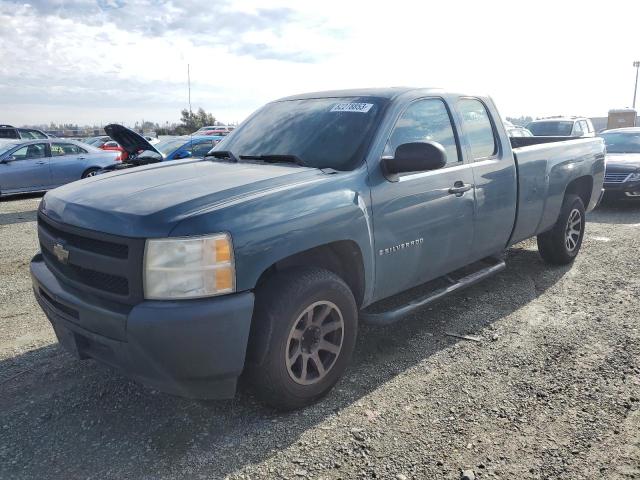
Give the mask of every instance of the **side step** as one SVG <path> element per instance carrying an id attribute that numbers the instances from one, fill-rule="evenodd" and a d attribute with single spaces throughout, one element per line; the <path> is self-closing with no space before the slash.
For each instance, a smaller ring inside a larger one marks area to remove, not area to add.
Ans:
<path id="1" fill-rule="evenodd" d="M 481 268 L 470 273 L 466 273 L 459 278 L 454 278 L 456 271 L 442 278 L 448 285 L 432 291 L 425 295 L 414 299 L 407 303 L 405 303 L 394 309 L 382 312 L 372 312 L 364 310 L 359 313 L 359 318 L 366 323 L 376 325 L 390 325 L 400 320 L 407 315 L 439 299 L 476 283 L 505 269 L 506 265 L 503 259 L 490 258 L 491 264 L 487 265 L 485 260 L 482 264 Z"/>

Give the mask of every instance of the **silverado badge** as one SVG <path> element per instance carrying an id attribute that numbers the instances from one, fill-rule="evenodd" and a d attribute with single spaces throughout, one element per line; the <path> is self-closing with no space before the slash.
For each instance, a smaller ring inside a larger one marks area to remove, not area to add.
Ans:
<path id="1" fill-rule="evenodd" d="M 69 263 L 68 262 L 69 256 L 69 251 L 65 249 L 63 245 L 59 243 L 55 243 L 53 247 L 53 252 L 56 257 L 60 263 L 65 264 Z"/>

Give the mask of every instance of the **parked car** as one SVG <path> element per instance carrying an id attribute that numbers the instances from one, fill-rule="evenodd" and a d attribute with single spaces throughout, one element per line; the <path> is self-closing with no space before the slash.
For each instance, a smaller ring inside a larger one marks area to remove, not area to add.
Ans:
<path id="1" fill-rule="evenodd" d="M 116 141 L 109 136 L 105 134 L 104 136 L 100 136 L 88 138 L 84 142 L 95 147 L 103 150 L 108 151 L 118 152 L 117 159 L 123 161 L 127 160 L 128 154 L 124 148 Z"/>
<path id="2" fill-rule="evenodd" d="M 265 105 L 214 148 L 207 160 L 160 163 L 108 174 L 51 191 L 43 198 L 37 215 L 42 252 L 30 262 L 35 294 L 62 344 L 79 358 L 93 357 L 161 390 L 193 398 L 227 398 L 233 396 L 241 373 L 264 401 L 282 410 L 303 407 L 325 395 L 343 374 L 353 353 L 359 320 L 385 326 L 438 299 L 505 269 L 504 249 L 535 235 L 542 258 L 551 264 L 569 264 L 577 257 L 586 228 L 585 215 L 600 199 L 604 173 L 604 141 L 599 138 L 556 141 L 540 137 L 509 139 L 491 98 L 456 94 L 438 89 L 391 88 L 336 91 L 293 96 Z"/>
<path id="3" fill-rule="evenodd" d="M 504 121 L 503 123 L 509 137 L 530 137 L 534 135 L 527 129 L 523 127 L 518 125 L 514 125 L 512 122 Z"/>
<path id="4" fill-rule="evenodd" d="M 633 197 L 640 198 L 640 127 L 630 128 L 613 129 L 604 131 L 600 135 L 605 141 L 607 152 L 606 170 L 604 183 L 604 187 L 608 197 Z"/>
<path id="5" fill-rule="evenodd" d="M 77 141 L 60 139 L 46 139 L 44 140 L 13 140 L 0 143 L 0 196 L 29 192 L 44 191 L 83 178 L 92 176 L 101 169 L 117 162 L 113 153 L 103 151 Z"/>
<path id="6" fill-rule="evenodd" d="M 526 128 L 535 136 L 560 137 L 595 137 L 596 133 L 591 120 L 585 117 L 552 117 L 548 118 L 535 120 L 529 123 Z"/>
<path id="7" fill-rule="evenodd" d="M 120 165 L 115 165 L 106 170 L 121 169 L 152 163 L 189 158 L 203 158 L 224 136 L 189 136 L 171 137 L 152 145 L 148 140 L 134 131 L 118 124 L 112 124 L 105 127 L 105 131 L 120 145 L 127 154 L 127 160 Z"/>
<path id="8" fill-rule="evenodd" d="M 37 129 L 23 128 L 16 128 L 10 125 L 0 125 L 0 139 L 41 139 L 54 138 L 53 136 L 49 135 L 42 131 Z"/>
<path id="9" fill-rule="evenodd" d="M 83 142 L 96 147 L 99 148 L 99 145 L 101 145 L 111 140 L 111 138 L 107 135 L 102 136 L 90 137 L 83 140 Z"/>
<path id="10" fill-rule="evenodd" d="M 117 152 L 117 159 L 121 161 L 126 161 L 128 158 L 128 152 L 117 142 L 113 140 L 110 140 L 103 143 L 98 141 L 99 147 L 97 144 L 96 146 L 101 149 L 106 151 L 110 151 Z"/>
<path id="11" fill-rule="evenodd" d="M 225 136 L 232 132 L 236 128 L 232 126 L 222 125 L 216 126 L 206 126 L 201 128 L 192 134 L 194 136 L 201 136 L 218 135 Z"/>

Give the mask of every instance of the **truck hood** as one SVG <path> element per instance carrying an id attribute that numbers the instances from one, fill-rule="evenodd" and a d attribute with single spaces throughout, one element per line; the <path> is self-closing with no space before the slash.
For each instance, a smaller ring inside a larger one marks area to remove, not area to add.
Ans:
<path id="1" fill-rule="evenodd" d="M 155 152 L 161 155 L 159 151 L 154 148 L 146 139 L 137 133 L 119 124 L 110 124 L 104 127 L 105 132 L 125 150 L 130 155 L 134 155 L 141 151 L 150 151 Z"/>
<path id="2" fill-rule="evenodd" d="M 100 175 L 74 182 L 48 192 L 41 203 L 41 212 L 54 220 L 70 225 L 111 234 L 132 237 L 166 237 L 180 221 L 204 210 L 210 211 L 277 191 L 292 189 L 304 184 L 322 181 L 327 177 L 321 170 L 285 164 L 270 164 L 245 162 L 237 163 L 203 160 L 181 160 L 154 164 Z"/>
<path id="3" fill-rule="evenodd" d="M 640 169 L 640 154 L 636 153 L 608 153 L 606 156 L 606 169 L 608 173 L 614 173 L 633 172 Z"/>

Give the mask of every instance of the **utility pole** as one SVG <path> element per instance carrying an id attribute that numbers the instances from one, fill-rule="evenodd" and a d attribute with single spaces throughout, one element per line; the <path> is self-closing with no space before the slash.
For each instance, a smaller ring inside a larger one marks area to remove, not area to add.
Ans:
<path id="1" fill-rule="evenodd" d="M 190 76 L 190 66 L 188 63 L 187 67 L 188 73 L 188 98 L 189 110 L 190 116 L 192 116 L 191 99 L 191 95 Z"/>
<path id="2" fill-rule="evenodd" d="M 638 83 L 638 75 L 640 68 L 640 61 L 634 61 L 633 65 L 636 69 L 636 77 L 634 91 L 633 104 L 633 108 L 634 110 L 636 106 L 636 102 Z"/>

